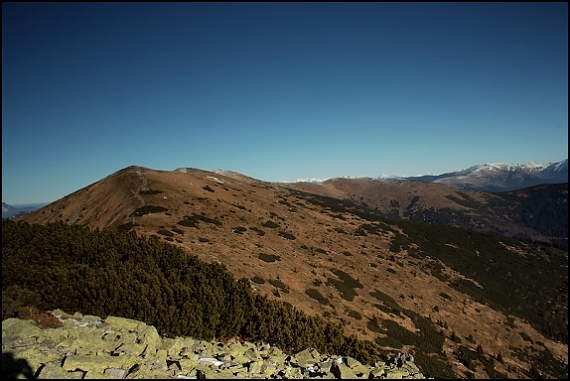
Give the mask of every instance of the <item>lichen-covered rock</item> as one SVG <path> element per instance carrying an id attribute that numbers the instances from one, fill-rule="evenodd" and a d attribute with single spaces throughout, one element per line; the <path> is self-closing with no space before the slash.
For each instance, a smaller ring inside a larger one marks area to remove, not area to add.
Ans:
<path id="1" fill-rule="evenodd" d="M 25 338 L 36 337 L 41 336 L 42 330 L 31 322 L 26 320 L 23 320 L 15 318 L 10 318 L 2 321 L 2 336 L 4 340 L 5 335 L 14 336 L 18 336 L 23 339 Z"/>
<path id="2" fill-rule="evenodd" d="M 240 342 L 231 338 L 227 343 L 211 342 L 184 337 L 170 338 L 161 338 L 155 327 L 135 320 L 110 316 L 103 322 L 99 317 L 79 314 L 70 315 L 60 310 L 52 311 L 64 324 L 61 328 L 41 330 L 31 322 L 18 319 L 8 319 L 2 322 L 3 355 L 12 359 L 11 364 L 15 366 L 14 370 L 9 369 L 10 375 L 48 379 L 59 378 L 114 379 L 185 378 L 397 378 L 423 378 L 409 354 L 399 354 L 385 364 L 381 362 L 370 365 L 362 364 L 353 358 L 320 354 L 316 349 L 308 348 L 289 357 L 278 348 L 265 343 Z"/>
<path id="3" fill-rule="evenodd" d="M 105 323 L 109 324 L 113 329 L 118 330 L 136 331 L 141 328 L 147 325 L 142 322 L 136 320 L 125 318 L 113 316 L 109 316 L 105 319 Z"/>
<path id="4" fill-rule="evenodd" d="M 42 368 L 37 376 L 38 379 L 65 379 L 68 377 L 69 373 L 60 366 L 58 365 L 53 364 L 49 364 Z"/>
<path id="5" fill-rule="evenodd" d="M 144 354 L 152 355 L 156 354 L 157 349 L 161 348 L 162 342 L 160 335 L 154 326 L 146 326 L 141 330 L 139 331 L 139 335 L 138 339 L 143 346 L 145 346 L 145 350 Z"/>
<path id="6" fill-rule="evenodd" d="M 353 370 L 343 363 L 337 363 L 335 362 L 331 371 L 338 377 L 336 378 L 345 379 L 353 379 L 357 378 L 357 376 L 353 371 Z"/>

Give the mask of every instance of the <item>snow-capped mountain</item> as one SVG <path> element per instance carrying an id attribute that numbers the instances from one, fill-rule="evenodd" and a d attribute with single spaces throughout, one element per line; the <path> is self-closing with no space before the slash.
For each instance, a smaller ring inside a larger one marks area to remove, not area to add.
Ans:
<path id="1" fill-rule="evenodd" d="M 568 182 L 568 159 L 555 163 L 538 163 L 532 162 L 520 164 L 490 163 L 471 167 L 460 171 L 438 175 L 432 175 L 412 177 L 408 177 L 405 179 L 420 181 L 437 183 L 438 184 L 474 190 L 489 191 L 507 191 L 519 189 L 541 184 L 551 184 Z"/>
<path id="2" fill-rule="evenodd" d="M 11 215 L 18 211 L 18 209 L 4 202 L 2 202 L 2 218 L 7 218 Z"/>
<path id="3" fill-rule="evenodd" d="M 2 218 L 9 218 L 11 219 L 19 217 L 25 214 L 38 209 L 48 204 L 46 203 L 39 203 L 22 205 L 14 206 L 8 204 L 2 201 Z"/>

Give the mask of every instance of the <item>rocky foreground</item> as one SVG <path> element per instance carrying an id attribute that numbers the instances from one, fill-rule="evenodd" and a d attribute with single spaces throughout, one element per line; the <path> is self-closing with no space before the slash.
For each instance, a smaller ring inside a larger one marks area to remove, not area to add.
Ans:
<path id="1" fill-rule="evenodd" d="M 122 379 L 141 378 L 179 378 L 183 379 L 210 378 L 328 378 L 352 379 L 357 378 L 425 378 L 414 364 L 412 355 L 400 353 L 389 361 L 365 365 L 350 357 L 320 354 L 314 349 L 306 349 L 293 355 L 287 355 L 277 348 L 268 344 L 257 344 L 231 339 L 224 343 L 198 340 L 187 337 L 161 338 L 155 327 L 136 320 L 110 316 L 103 321 L 98 316 L 75 314 L 71 316 L 58 309 L 52 312 L 64 325 L 60 328 L 41 329 L 31 321 L 12 318 L 2 321 L 2 358 L 3 378 L 27 377 L 48 378 L 98 378 Z"/>

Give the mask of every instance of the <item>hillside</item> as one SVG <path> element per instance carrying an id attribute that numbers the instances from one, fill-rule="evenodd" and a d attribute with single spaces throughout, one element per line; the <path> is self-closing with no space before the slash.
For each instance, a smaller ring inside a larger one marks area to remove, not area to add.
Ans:
<path id="1" fill-rule="evenodd" d="M 424 356 L 423 365 L 441 358 L 455 374 L 486 377 L 496 372 L 511 377 L 522 377 L 536 371 L 560 377 L 551 364 L 567 364 L 567 253 L 552 247 L 526 243 L 502 236 L 472 233 L 452 227 L 437 227 L 392 219 L 358 204 L 285 188 L 239 175 L 208 172 L 192 169 L 157 171 L 139 167 L 128 167 L 18 220 L 42 224 L 58 220 L 108 230 L 133 230 L 140 236 L 156 236 L 177 246 L 207 262 L 222 262 L 235 278 L 248 278 L 255 293 L 292 305 L 311 316 L 320 316 L 343 327 L 345 332 L 395 350 L 409 349 Z M 486 355 L 485 361 L 469 361 L 480 345 Z M 421 342 L 439 342 L 431 334 L 435 331 L 443 341 L 435 347 L 423 348 Z M 500 354 L 503 362 L 491 361 Z M 416 356 L 417 363 L 422 369 L 422 361 Z"/>
<path id="2" fill-rule="evenodd" d="M 336 198 L 341 200 L 348 199 L 366 206 L 391 217 L 417 222 L 458 227 L 463 229 L 542 241 L 568 246 L 568 184 L 545 184 L 509 192 L 497 193 L 474 191 L 423 182 L 406 180 L 376 180 L 368 178 L 352 179 L 336 178 L 317 184 L 299 182 L 282 184 L 285 187 Z"/>
<path id="3" fill-rule="evenodd" d="M 511 191 L 543 184 L 556 184 L 568 182 L 568 158 L 559 162 L 553 163 L 538 163 L 532 162 L 524 164 L 516 164 L 494 163 L 473 166 L 464 170 L 438 175 L 432 175 L 409 177 L 406 179 L 427 182 L 465 189 L 483 191 L 500 192 Z"/>

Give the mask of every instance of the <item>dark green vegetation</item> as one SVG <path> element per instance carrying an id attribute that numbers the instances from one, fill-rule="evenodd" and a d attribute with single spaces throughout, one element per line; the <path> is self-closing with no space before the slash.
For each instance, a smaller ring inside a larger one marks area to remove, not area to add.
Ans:
<path id="1" fill-rule="evenodd" d="M 349 200 L 342 200 L 291 190 L 295 195 L 330 212 L 354 214 L 370 222 L 355 229 L 354 235 L 379 234 L 383 231 L 395 233 L 390 249 L 394 254 L 406 249 L 411 258 L 428 260 L 423 270 L 476 300 L 508 315 L 515 315 L 524 319 L 547 337 L 568 344 L 567 320 L 568 316 L 568 256 L 567 251 L 551 245 L 519 240 L 497 235 L 471 232 L 457 228 L 431 225 L 391 219 Z M 411 318 L 421 332 L 417 334 L 406 330 L 393 321 L 379 321 L 376 317 L 366 325 L 372 332 L 385 333 L 386 337 L 379 337 L 376 342 L 396 348 L 401 344 L 413 345 L 416 362 L 424 374 L 436 377 L 455 377 L 445 364 L 441 349 L 444 339 L 437 331 L 433 322 L 410 311 L 402 309 L 393 299 L 379 291 L 370 294 L 384 303 L 373 305 L 386 313 L 403 313 Z M 533 365 L 534 376 L 546 374 L 556 377 L 567 378 L 567 368 L 565 364 L 546 355 L 528 353 L 523 361 Z M 477 364 L 483 367 L 489 376 L 500 378 L 505 376 L 493 368 L 493 359 L 487 356 L 483 360 L 478 359 Z M 444 266 L 478 282 L 483 288 L 466 279 L 453 280 L 443 272 Z M 466 340 L 474 345 L 474 339 Z M 439 295 L 445 299 L 450 295 Z M 455 336 L 456 342 L 460 342 L 459 337 Z"/>
<path id="2" fill-rule="evenodd" d="M 261 253 L 261 254 L 258 255 L 258 258 L 266 262 L 271 262 L 280 261 L 281 259 L 281 257 L 277 255 Z"/>
<path id="3" fill-rule="evenodd" d="M 363 288 L 363 285 L 357 280 L 353 278 L 348 274 L 340 270 L 330 270 L 341 280 L 331 278 L 327 278 L 328 284 L 334 286 L 341 293 L 341 297 L 346 300 L 351 301 L 358 295 L 354 289 L 357 288 Z"/>
<path id="4" fill-rule="evenodd" d="M 45 225 L 28 224 L 2 220 L 2 283 L 3 303 L 9 300 L 46 310 L 58 308 L 106 317 L 111 314 L 136 319 L 155 326 L 161 334 L 168 336 L 183 335 L 208 340 L 239 335 L 252 341 L 262 341 L 276 345 L 289 353 L 312 346 L 323 353 L 335 353 L 355 357 L 366 364 L 384 357 L 381 351 L 374 343 L 357 340 L 355 336 L 345 337 L 340 326 L 327 322 L 319 317 L 311 317 L 293 307 L 251 292 L 249 281 L 245 279 L 236 281 L 222 264 L 203 262 L 179 248 L 151 237 L 138 237 L 133 232 L 92 231 L 84 227 L 57 222 Z"/>
<path id="5" fill-rule="evenodd" d="M 305 291 L 306 294 L 313 299 L 317 300 L 320 303 L 324 305 L 330 305 L 330 301 L 325 297 L 318 291 L 315 289 L 309 289 Z"/>
<path id="6" fill-rule="evenodd" d="M 531 368 L 527 374 L 528 378 L 540 379 L 547 378 L 543 375 L 547 374 L 558 379 L 568 379 L 568 369 L 567 365 L 562 363 L 556 359 L 550 351 L 546 348 L 538 353 L 532 353 L 533 349 L 528 347 L 523 349 L 511 347 L 516 356 L 522 361 L 527 362 L 532 364 Z"/>
<path id="7" fill-rule="evenodd" d="M 293 194 L 313 204 L 325 207 L 332 212 L 353 214 L 369 221 L 371 225 L 381 227 L 396 234 L 390 249 L 395 252 L 406 250 L 411 257 L 439 262 L 464 276 L 481 284 L 482 289 L 466 279 L 451 282 L 441 271 L 437 265 L 427 269 L 433 275 L 448 282 L 450 286 L 476 300 L 508 315 L 515 315 L 529 322 L 533 327 L 552 340 L 568 343 L 568 253 L 560 248 L 534 242 L 525 242 L 512 238 L 484 233 L 478 233 L 452 227 L 432 225 L 392 219 L 371 210 L 350 200 L 342 200 L 291 190 Z M 369 227 L 358 229 L 364 232 L 379 231 Z M 396 225 L 402 230 L 403 234 L 390 227 Z M 561 184 L 562 191 L 568 184 Z M 418 247 L 413 249 L 412 244 Z"/>
<path id="8" fill-rule="evenodd" d="M 289 287 L 288 287 L 282 282 L 278 280 L 270 279 L 269 282 L 272 285 L 277 288 L 282 289 L 280 290 L 286 293 L 289 293 Z"/>
<path id="9" fill-rule="evenodd" d="M 256 227 L 250 227 L 250 229 L 254 231 L 260 236 L 264 236 L 265 234 L 266 233 L 262 230 Z"/>
<path id="10" fill-rule="evenodd" d="M 262 226 L 270 228 L 278 228 L 280 225 L 270 220 L 267 220 L 266 222 L 262 224 Z"/>
<path id="11" fill-rule="evenodd" d="M 222 224 L 222 222 L 216 219 L 213 219 L 203 215 L 194 214 L 191 216 L 185 215 L 183 220 L 178 221 L 178 224 L 182 226 L 198 228 L 198 224 L 200 221 L 208 223 L 219 226 L 223 225 Z"/>
<path id="12" fill-rule="evenodd" d="M 379 306 L 378 308 L 388 313 L 393 313 L 399 316 L 402 310 L 402 309 L 399 305 L 394 299 L 378 290 L 374 290 L 376 291 L 370 293 L 370 295 L 374 297 L 383 303 L 387 310 L 384 309 Z"/>
<path id="13" fill-rule="evenodd" d="M 540 185 L 519 190 L 501 193 L 497 193 L 484 204 L 472 198 L 465 192 L 458 192 L 460 197 L 446 196 L 449 200 L 470 209 L 468 214 L 447 208 L 436 209 L 424 209 L 416 211 L 411 203 L 404 214 L 405 217 L 412 221 L 441 225 L 452 225 L 467 229 L 475 229 L 473 214 L 483 216 L 487 219 L 486 227 L 480 226 L 478 230 L 485 229 L 489 232 L 500 234 L 504 233 L 500 227 L 506 221 L 513 222 L 520 226 L 532 229 L 546 237 L 550 237 L 553 244 L 568 246 L 568 183 L 556 184 Z M 523 234 L 519 234 L 521 238 L 526 238 Z"/>
<path id="14" fill-rule="evenodd" d="M 278 235 L 289 240 L 294 240 L 297 238 L 292 234 L 287 232 L 281 231 L 280 232 L 279 230 Z"/>
<path id="15" fill-rule="evenodd" d="M 142 188 L 138 193 L 141 195 L 148 195 L 159 194 L 163 192 L 160 190 L 153 190 L 149 188 Z"/>
<path id="16" fill-rule="evenodd" d="M 234 228 L 231 230 L 235 233 L 239 234 L 243 234 L 243 232 L 247 231 L 247 228 L 240 226 Z"/>
<path id="17" fill-rule="evenodd" d="M 128 231 L 132 229 L 132 228 L 136 226 L 140 226 L 140 224 L 134 222 L 130 222 L 118 226 L 116 229 L 119 231 Z"/>
<path id="18" fill-rule="evenodd" d="M 171 237 L 174 236 L 174 233 L 173 233 L 167 229 L 161 229 L 157 231 L 157 233 L 162 235 Z"/>
<path id="19" fill-rule="evenodd" d="M 129 216 L 129 217 L 136 216 L 140 216 L 145 215 L 151 213 L 156 213 L 165 212 L 169 209 L 159 206 L 150 205 L 146 205 L 141 207 L 134 210 Z"/>
<path id="20" fill-rule="evenodd" d="M 265 280 L 257 276 L 252 278 L 252 281 L 257 284 L 264 284 L 265 282 Z"/>

